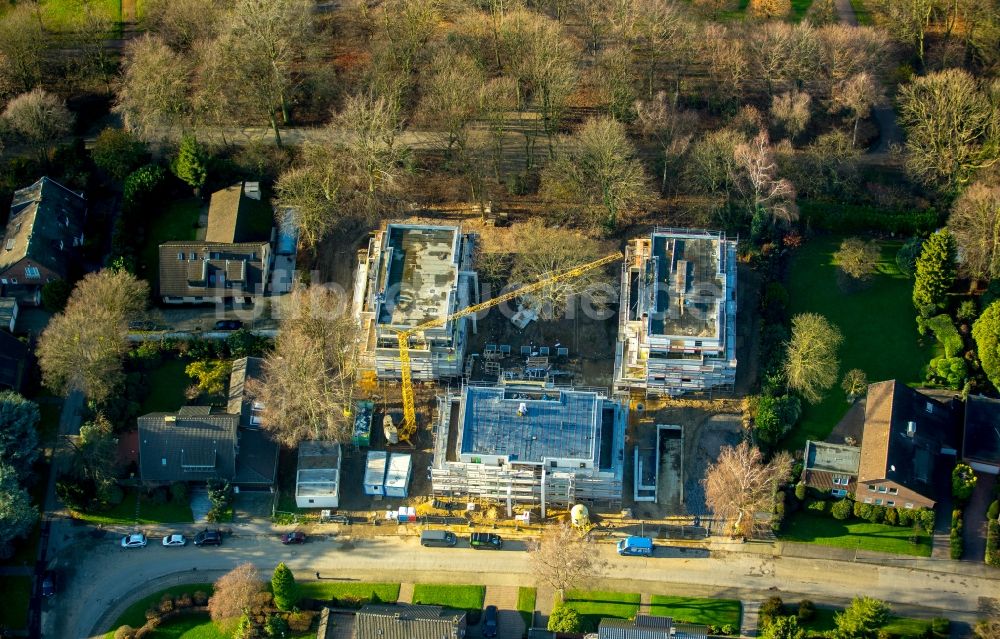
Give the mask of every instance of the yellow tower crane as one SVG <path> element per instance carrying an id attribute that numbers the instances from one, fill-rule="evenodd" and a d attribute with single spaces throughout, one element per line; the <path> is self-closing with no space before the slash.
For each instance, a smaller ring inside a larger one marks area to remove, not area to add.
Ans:
<path id="1" fill-rule="evenodd" d="M 491 308 L 520 296 L 543 289 L 552 283 L 577 277 L 587 272 L 623 258 L 623 253 L 617 252 L 586 264 L 570 268 L 545 277 L 539 281 L 522 287 L 514 291 L 508 292 L 481 303 L 469 306 L 445 317 L 428 321 L 405 331 L 399 332 L 397 336 L 399 346 L 402 377 L 402 393 L 404 417 L 399 437 L 408 442 L 416 431 L 416 419 L 409 348 L 411 336 L 426 330 L 442 326 L 451 321 Z"/>

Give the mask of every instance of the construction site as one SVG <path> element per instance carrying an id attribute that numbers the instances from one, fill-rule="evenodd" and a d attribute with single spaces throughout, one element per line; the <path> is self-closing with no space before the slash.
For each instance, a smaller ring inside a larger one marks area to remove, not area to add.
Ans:
<path id="1" fill-rule="evenodd" d="M 736 243 L 718 232 L 660 229 L 628 243 L 624 250 L 561 272 L 539 274 L 537 281 L 491 299 L 481 299 L 475 257 L 480 234 L 492 230 L 481 225 L 407 223 L 384 225 L 359 250 L 354 274 L 354 310 L 363 330 L 365 363 L 358 393 L 376 408 L 367 449 L 412 453 L 413 472 L 406 497 L 364 494 L 360 481 L 342 481 L 341 509 L 390 514 L 414 507 L 422 515 L 451 515 L 454 511 L 520 521 L 557 516 L 582 502 L 597 516 L 614 519 L 682 520 L 706 514 L 699 481 L 722 447 L 742 439 L 739 404 L 732 398 L 739 344 L 752 327 L 736 324 Z M 591 270 L 623 295 L 600 314 L 573 312 L 549 319 L 524 314 L 530 290 L 554 279 L 574 277 Z M 647 345 L 658 342 L 668 352 L 664 358 L 685 368 L 684 380 L 656 379 L 656 386 L 623 384 L 623 358 L 630 340 L 648 350 L 631 355 L 633 366 L 663 357 Z M 366 446 L 347 447 L 341 472 L 351 479 L 366 473 Z"/>

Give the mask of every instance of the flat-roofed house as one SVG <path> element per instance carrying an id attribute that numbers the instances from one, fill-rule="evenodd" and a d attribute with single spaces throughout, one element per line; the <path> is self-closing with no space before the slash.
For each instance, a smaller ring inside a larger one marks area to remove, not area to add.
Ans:
<path id="1" fill-rule="evenodd" d="M 627 247 L 622 273 L 619 330 L 614 372 L 614 384 L 617 391 L 654 396 L 670 396 L 733 389 L 737 369 L 735 323 L 737 307 L 736 290 L 736 243 L 720 231 L 658 228 L 650 236 L 632 240 Z"/>
<path id="2" fill-rule="evenodd" d="M 803 460 L 803 471 L 802 480 L 808 486 L 824 492 L 828 492 L 836 497 L 843 497 L 856 491 L 861 452 L 859 447 L 819 442 L 810 440 L 806 442 Z"/>
<path id="3" fill-rule="evenodd" d="M 399 332 L 414 328 L 432 320 L 442 319 L 472 304 L 478 295 L 478 280 L 472 268 L 474 236 L 463 234 L 458 226 L 388 224 L 373 236 L 366 251 L 360 251 L 355 285 L 354 310 L 362 329 L 362 356 L 364 365 L 382 379 L 397 379 L 402 376 L 397 337 Z M 461 375 L 469 327 L 475 320 L 471 317 L 464 317 L 424 330 L 410 338 L 410 358 L 413 379 L 430 380 Z"/>

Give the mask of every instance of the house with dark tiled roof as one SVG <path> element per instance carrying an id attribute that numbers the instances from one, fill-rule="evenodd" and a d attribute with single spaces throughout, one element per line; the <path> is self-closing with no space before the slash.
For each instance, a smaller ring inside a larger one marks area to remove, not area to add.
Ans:
<path id="1" fill-rule="evenodd" d="M 270 221 L 270 211 L 259 201 L 260 193 L 255 183 L 240 183 L 212 193 L 207 220 L 207 227 L 204 240 L 167 242 L 159 246 L 159 294 L 165 304 L 226 303 L 251 304 L 268 289 L 272 259 L 269 228 L 255 228 L 263 210 L 263 217 Z"/>
<path id="2" fill-rule="evenodd" d="M 605 618 L 600 621 L 598 628 L 598 639 L 705 639 L 708 634 L 708 628 L 704 626 L 684 624 L 675 624 L 671 618 L 638 614 L 634 619 L 628 619 Z"/>
<path id="3" fill-rule="evenodd" d="M 354 639 L 461 639 L 466 636 L 467 622 L 465 613 L 436 606 L 405 604 L 393 605 L 367 605 L 361 608 L 356 615 L 354 627 Z M 328 634 L 319 636 L 323 639 L 332 635 Z"/>
<path id="4" fill-rule="evenodd" d="M 23 388 L 27 375 L 30 358 L 27 345 L 8 333 L 0 331 L 0 390 L 13 390 L 19 393 Z"/>
<path id="5" fill-rule="evenodd" d="M 48 282 L 66 278 L 72 260 L 76 259 L 84 240 L 84 224 L 88 205 L 82 194 L 74 191 L 45 176 L 30 186 L 14 192 L 9 217 L 0 249 L 0 285 L 5 295 L 17 297 L 22 303 L 39 304 L 41 288 Z"/>
<path id="6" fill-rule="evenodd" d="M 949 469 L 942 456 L 956 456 L 954 431 L 955 427 L 952 407 L 894 380 L 871 384 L 868 388 L 857 478 L 856 500 L 866 503 L 903 508 L 934 507 L 938 495 L 950 491 Z"/>
<path id="7" fill-rule="evenodd" d="M 962 459 L 977 471 L 996 475 L 1000 473 L 1000 400 L 981 396 L 969 396 L 966 402 L 963 432 Z"/>
<path id="8" fill-rule="evenodd" d="M 809 487 L 828 493 L 836 497 L 844 497 L 856 490 L 861 451 L 858 447 L 808 440 L 804 449 L 802 481 Z"/>
<path id="9" fill-rule="evenodd" d="M 179 481 L 204 481 L 210 479 L 224 479 L 244 488 L 263 488 L 272 486 L 275 481 L 279 448 L 277 444 L 255 419 L 255 404 L 246 392 L 246 381 L 260 375 L 261 363 L 260 358 L 244 358 L 234 361 L 226 412 L 216 411 L 206 406 L 183 406 L 175 413 L 152 413 L 138 417 L 140 478 L 145 482 L 164 483 Z"/>

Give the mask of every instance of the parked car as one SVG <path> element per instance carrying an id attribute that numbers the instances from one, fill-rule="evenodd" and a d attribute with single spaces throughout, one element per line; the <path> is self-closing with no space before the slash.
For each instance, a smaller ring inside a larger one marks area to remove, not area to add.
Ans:
<path id="1" fill-rule="evenodd" d="M 282 544 L 286 545 L 295 544 L 303 544 L 306 540 L 306 536 L 303 532 L 297 531 L 282 534 L 280 538 Z"/>
<path id="2" fill-rule="evenodd" d="M 349 516 L 341 514 L 333 514 L 325 519 L 326 522 L 331 523 L 335 523 L 345 525 L 349 525 L 351 521 Z"/>
<path id="3" fill-rule="evenodd" d="M 499 535 L 491 533 L 472 533 L 470 536 L 470 545 L 475 549 L 492 549 L 497 550 L 502 548 L 503 544 L 501 537 Z"/>
<path id="4" fill-rule="evenodd" d="M 225 331 L 235 331 L 243 327 L 243 322 L 239 320 L 218 320 L 214 326 L 214 330 Z"/>
<path id="5" fill-rule="evenodd" d="M 221 531 L 206 529 L 196 535 L 193 541 L 194 545 L 199 546 L 208 546 L 213 545 L 218 546 L 222 544 L 222 536 Z"/>
<path id="6" fill-rule="evenodd" d="M 55 593 L 55 575 L 53 571 L 49 570 L 44 573 L 41 585 L 41 596 L 46 597 L 52 597 Z"/>
<path id="7" fill-rule="evenodd" d="M 166 547 L 185 546 L 187 542 L 186 538 L 181 534 L 176 533 L 165 536 L 162 541 L 162 545 Z"/>
<path id="8" fill-rule="evenodd" d="M 139 548 L 147 546 L 147 539 L 145 535 L 141 533 L 131 533 L 124 536 L 121 540 L 121 548 Z"/>
<path id="9" fill-rule="evenodd" d="M 130 331 L 153 331 L 160 330 L 162 327 L 155 322 L 148 320 L 137 320 L 129 322 L 128 327 Z"/>
<path id="10" fill-rule="evenodd" d="M 452 547 L 456 545 L 457 539 L 455 534 L 449 531 L 439 530 L 426 530 L 421 533 L 420 541 L 422 546 Z"/>
<path id="11" fill-rule="evenodd" d="M 498 636 L 498 610 L 496 606 L 490 605 L 485 608 L 482 619 L 481 634 L 484 639 L 492 639 Z"/>

